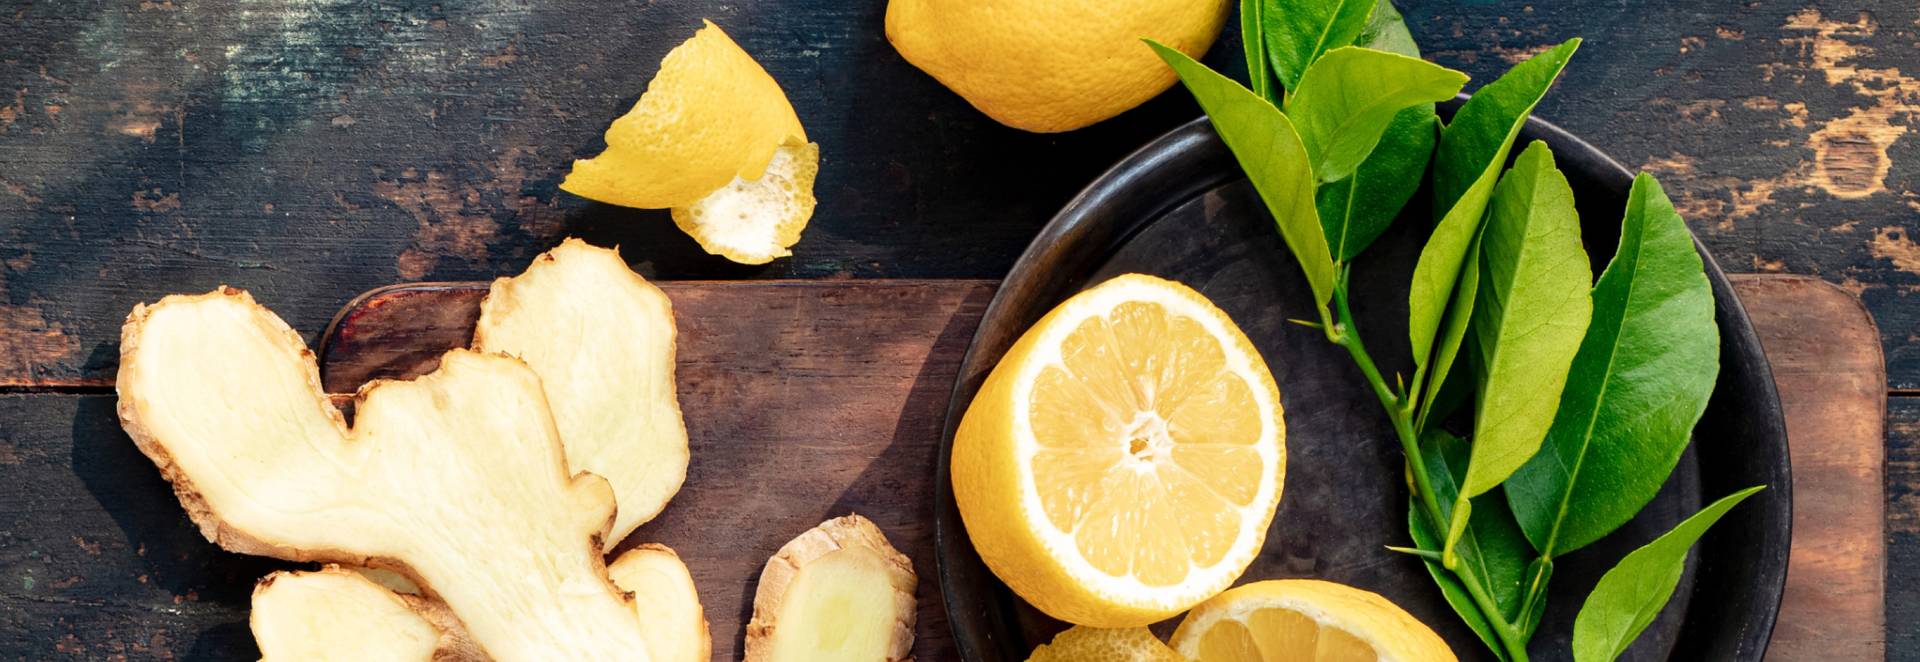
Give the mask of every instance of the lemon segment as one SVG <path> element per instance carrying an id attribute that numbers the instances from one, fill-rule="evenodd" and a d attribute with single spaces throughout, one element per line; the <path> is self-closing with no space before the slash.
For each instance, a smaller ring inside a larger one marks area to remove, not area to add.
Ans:
<path id="1" fill-rule="evenodd" d="M 1160 94 L 1174 83 L 1177 77 L 1140 39 L 1151 38 L 1196 58 L 1205 53 L 1221 31 L 1231 5 L 1227 0 L 890 0 L 886 13 L 886 36 L 901 55 L 999 123 L 1033 132 L 1059 132 L 1080 128 L 1120 114 Z"/>
<path id="2" fill-rule="evenodd" d="M 739 178 L 688 206 L 672 208 L 671 214 L 677 226 L 696 240 L 705 251 L 743 264 L 764 264 L 774 259 L 791 255 L 790 247 L 797 242 L 816 205 L 813 188 L 819 165 L 819 149 L 816 143 L 779 147 L 761 177 L 751 180 Z"/>
<path id="3" fill-rule="evenodd" d="M 1057 635 L 1052 642 L 1035 648 L 1027 662 L 1188 662 L 1144 628 L 1101 629 L 1075 626 Z"/>
<path id="4" fill-rule="evenodd" d="M 638 208 L 668 208 L 689 205 L 735 180 L 758 180 L 781 145 L 807 143 L 795 111 L 777 82 L 713 22 L 704 20 L 704 27 L 665 56 L 657 73 L 633 108 L 612 123 L 605 133 L 606 150 L 594 158 L 576 161 L 560 187 L 568 192 L 605 203 Z"/>
<path id="5" fill-rule="evenodd" d="M 1071 297 L 1029 329 L 994 368 L 962 419 L 954 441 L 952 469 L 955 497 L 973 545 L 991 570 L 1025 600 L 1057 619 L 1107 629 L 1140 626 L 1172 616 L 1230 586 L 1260 549 L 1280 496 L 1285 462 L 1283 414 L 1277 388 L 1261 356 L 1226 314 L 1186 286 L 1149 276 L 1127 274 Z"/>
<path id="6" fill-rule="evenodd" d="M 1284 661 L 1335 662 L 1443 662 L 1457 659 L 1442 639 L 1429 628 L 1387 599 L 1371 592 L 1331 582 L 1299 579 L 1262 581 L 1231 589 L 1193 609 L 1173 634 L 1171 645 L 1179 654 L 1199 662 L 1277 662 Z"/>

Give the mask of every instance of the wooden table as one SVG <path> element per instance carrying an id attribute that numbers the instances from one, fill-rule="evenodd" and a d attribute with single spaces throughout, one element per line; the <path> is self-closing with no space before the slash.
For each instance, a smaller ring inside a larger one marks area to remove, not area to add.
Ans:
<path id="1" fill-rule="evenodd" d="M 1047 216 L 1110 162 L 1198 111 L 1183 94 L 1169 94 L 1113 121 L 1066 135 L 1031 135 L 996 126 L 898 57 L 882 38 L 880 0 L 766 0 L 756 3 L 446 0 L 431 4 L 348 0 L 17 0 L 0 7 L 0 397 L 0 657 L 196 656 L 243 649 L 246 583 L 272 564 L 207 552 L 157 481 L 123 469 L 142 460 L 118 431 L 104 384 L 114 367 L 117 324 L 134 302 L 226 283 L 247 287 L 311 338 L 350 296 L 395 281 L 482 279 L 511 272 L 566 234 L 620 246 L 639 271 L 658 279 L 996 279 Z M 1862 320 L 1827 288 L 1804 280 L 1741 284 L 1764 328 L 1762 299 L 1781 317 L 1769 342 L 1780 380 L 1805 379 L 1816 397 L 1845 389 L 1888 410 L 1821 408 L 1793 419 L 1797 478 L 1873 471 L 1884 448 L 1884 488 L 1796 511 L 1829 514 L 1796 530 L 1804 545 L 1810 526 L 1884 512 L 1884 561 L 1875 548 L 1825 547 L 1812 569 L 1863 582 L 1885 571 L 1885 623 L 1911 623 L 1920 608 L 1920 397 L 1920 253 L 1913 232 L 1920 191 L 1911 127 L 1920 93 L 1914 3 L 1868 0 L 1841 7 L 1803 2 L 1401 2 L 1431 58 L 1485 80 L 1540 47 L 1579 34 L 1589 41 L 1540 112 L 1627 163 L 1659 173 L 1707 244 L 1730 271 L 1816 275 L 1860 299 L 1878 322 L 1886 372 L 1878 373 Z M 716 19 L 782 82 L 824 155 L 819 211 L 794 258 L 755 268 L 706 257 L 658 213 L 596 205 L 555 191 L 570 160 L 597 152 L 603 124 L 633 102 L 665 52 L 705 17 Z M 1775 655 L 1811 660 L 1850 652 L 1920 660 L 1920 630 L 1879 625 L 1816 600 L 1804 620 L 1783 615 Z M 887 419 L 889 439 L 936 429 L 939 421 L 908 416 L 902 400 Z M 934 360 L 908 380 L 915 398 L 945 397 Z M 1206 61 L 1234 71 L 1238 41 L 1228 34 Z M 944 325 L 922 343 L 964 342 L 966 328 Z M 1836 578 L 1801 596 L 1859 594 Z"/>

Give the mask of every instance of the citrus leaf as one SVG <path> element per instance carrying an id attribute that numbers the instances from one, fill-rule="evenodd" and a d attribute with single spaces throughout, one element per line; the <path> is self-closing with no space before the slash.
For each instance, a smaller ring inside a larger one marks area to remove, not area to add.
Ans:
<path id="1" fill-rule="evenodd" d="M 1275 100 L 1272 75 L 1265 52 L 1266 46 L 1263 34 L 1263 15 L 1264 5 L 1270 0 L 1240 0 L 1240 14 L 1241 32 L 1249 75 L 1250 89 L 1257 95 L 1271 102 Z"/>
<path id="2" fill-rule="evenodd" d="M 1460 492 L 1460 502 L 1491 490 L 1534 455 L 1553 421 L 1571 362 L 1580 347 L 1591 317 L 1590 289 L 1592 281 L 1571 189 L 1544 142 L 1530 144 L 1496 188 L 1480 242 L 1481 278 L 1469 330 L 1480 360 L 1474 363 L 1478 377 L 1471 458 Z M 1454 538 L 1450 532 L 1447 550 L 1452 551 Z"/>
<path id="3" fill-rule="evenodd" d="M 1389 0 L 1378 0 L 1364 28 L 1352 44 L 1370 48 L 1415 57 L 1420 57 L 1420 51 L 1400 12 L 1395 8 Z"/>
<path id="4" fill-rule="evenodd" d="M 1272 214 L 1284 241 L 1298 261 L 1316 299 L 1317 309 L 1324 313 L 1333 293 L 1334 266 L 1314 203 L 1315 177 L 1304 145 L 1289 118 L 1270 103 L 1235 82 L 1215 72 L 1183 53 L 1150 40 L 1146 41 L 1171 66 L 1208 115 L 1217 133 L 1235 156 Z"/>
<path id="5" fill-rule="evenodd" d="M 1707 404 L 1718 374 L 1719 338 L 1712 292 L 1687 227 L 1653 176 L 1641 173 L 1632 184 L 1616 254 L 1593 289 L 1593 321 L 1573 363 L 1557 414 L 1539 453 L 1507 480 L 1505 492 L 1529 539 L 1545 555 L 1561 555 L 1588 545 L 1628 521 L 1652 498 L 1674 468 Z"/>
<path id="6" fill-rule="evenodd" d="M 1417 189 L 1430 161 L 1438 135 L 1439 122 L 1432 104 L 1421 104 L 1401 111 L 1395 115 L 1375 149 L 1350 177 L 1323 185 L 1316 191 L 1316 205 L 1334 257 L 1341 262 L 1350 261 L 1388 229 Z"/>
<path id="7" fill-rule="evenodd" d="M 1434 160 L 1435 209 L 1445 210 L 1421 252 L 1409 290 L 1409 338 L 1417 375 L 1424 375 L 1436 365 L 1451 364 L 1456 355 L 1434 353 L 1434 342 L 1448 306 L 1455 298 L 1455 291 L 1470 245 L 1479 228 L 1499 174 L 1514 141 L 1532 109 L 1542 97 L 1581 43 L 1575 38 L 1528 59 L 1473 94 L 1443 131 Z M 1415 383 L 1416 388 L 1438 389 L 1438 382 Z"/>
<path id="8" fill-rule="evenodd" d="M 1266 47 L 1275 73 L 1288 92 L 1293 92 L 1310 65 L 1328 51 L 1352 44 L 1368 26 L 1369 15 L 1374 9 L 1374 0 L 1251 0 L 1264 3 L 1261 19 Z"/>
<path id="9" fill-rule="evenodd" d="M 1657 616 L 1669 600 L 1685 567 L 1685 561 L 1691 547 L 1704 533 L 1733 507 L 1765 486 L 1753 486 L 1716 501 L 1653 541 L 1630 553 L 1603 575 L 1575 618 L 1572 647 L 1576 662 L 1601 662 L 1616 659 Z"/>
<path id="10" fill-rule="evenodd" d="M 1449 605 L 1499 661 L 1505 662 L 1509 658 L 1486 617 L 1477 607 L 1461 580 L 1437 561 L 1423 558 L 1422 562 Z M 1424 550 L 1437 550 L 1443 541 L 1439 534 L 1431 530 L 1420 512 L 1418 501 L 1409 500 L 1409 528 L 1411 537 L 1417 548 Z"/>
<path id="11" fill-rule="evenodd" d="M 1492 616 L 1504 623 L 1513 623 L 1520 619 L 1525 595 L 1523 582 L 1527 579 L 1532 550 L 1500 497 L 1491 495 L 1472 500 L 1471 514 L 1455 548 L 1461 575 L 1428 559 L 1429 570 L 1445 595 L 1451 588 L 1460 591 L 1458 596 L 1446 595 L 1451 606 L 1497 656 L 1507 657 L 1488 617 Z M 1424 435 L 1419 450 L 1444 522 L 1452 519 L 1457 497 L 1468 466 L 1470 447 L 1466 442 L 1441 430 Z M 1416 546 L 1424 550 L 1439 550 L 1445 538 L 1422 515 L 1416 501 L 1409 513 L 1409 529 Z M 1490 596 L 1502 613 L 1493 615 L 1483 614 L 1467 592 L 1466 581 L 1475 581 L 1482 594 Z"/>
<path id="12" fill-rule="evenodd" d="M 1310 66 L 1285 101 L 1285 111 L 1299 131 L 1320 182 L 1332 182 L 1346 178 L 1371 154 L 1395 116 L 1406 108 L 1453 98 L 1467 81 L 1465 74 L 1413 57 L 1347 45 L 1327 52 Z"/>

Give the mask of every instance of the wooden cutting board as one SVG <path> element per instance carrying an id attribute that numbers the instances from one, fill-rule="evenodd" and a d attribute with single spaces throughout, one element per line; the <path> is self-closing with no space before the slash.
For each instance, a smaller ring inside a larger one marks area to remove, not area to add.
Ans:
<path id="1" fill-rule="evenodd" d="M 988 280 L 662 283 L 673 302 L 679 327 L 678 384 L 693 451 L 688 481 L 661 518 L 641 528 L 628 542 L 661 542 L 678 549 L 693 571 L 711 622 L 717 659 L 733 659 L 750 613 L 753 584 L 763 563 L 785 540 L 825 518 L 855 511 L 874 519 L 914 562 L 921 576 L 918 660 L 944 660 L 953 655 L 933 573 L 930 479 L 953 375 L 995 284 Z M 1735 282 L 1769 353 L 1787 416 L 1795 474 L 1795 540 L 1787 594 L 1768 657 L 1783 660 L 1883 658 L 1884 567 L 1882 469 L 1885 380 L 1877 331 L 1856 298 L 1816 278 L 1736 275 Z M 431 369 L 442 351 L 468 343 L 484 283 L 401 285 L 368 293 L 347 306 L 329 329 L 322 352 L 323 381 L 331 392 L 350 392 L 367 379 L 409 377 Z"/>
<path id="2" fill-rule="evenodd" d="M 717 660 L 736 660 L 756 576 L 765 559 L 790 537 L 831 516 L 857 511 L 875 520 L 916 563 L 920 609 L 918 660 L 953 660 L 932 557 L 930 481 L 954 372 L 995 286 L 988 280 L 663 283 L 675 303 L 679 328 L 678 387 L 693 449 L 687 485 L 660 517 L 631 538 L 671 544 L 688 560 L 708 611 Z M 252 659 L 246 609 L 253 580 L 287 563 L 224 553 L 200 538 L 153 467 L 118 430 L 109 380 L 49 383 L 34 374 L 0 377 L 39 380 L 41 391 L 0 395 L 0 480 L 0 574 L 18 587 L 0 598 L 0 647 L 28 658 Z M 1772 358 L 1792 439 L 1795 485 L 1795 544 L 1787 597 L 1770 652 L 1774 659 L 1880 659 L 1885 648 L 1882 444 L 1886 384 L 1876 332 L 1857 300 L 1835 287 L 1810 278 L 1748 276 L 1734 280 Z M 369 293 L 344 309 L 323 343 L 323 371 L 328 390 L 347 394 L 368 378 L 416 375 L 446 349 L 466 344 L 482 290 L 479 284 L 406 285 Z M 114 345 L 105 342 L 96 353 L 103 375 L 113 374 Z"/>

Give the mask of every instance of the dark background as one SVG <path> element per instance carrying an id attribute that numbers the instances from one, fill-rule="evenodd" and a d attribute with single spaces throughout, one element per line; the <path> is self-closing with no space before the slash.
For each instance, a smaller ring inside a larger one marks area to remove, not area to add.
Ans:
<path id="1" fill-rule="evenodd" d="M 114 365 L 118 325 L 133 303 L 227 283 L 246 288 L 312 339 L 340 305 L 362 290 L 398 281 L 483 279 L 512 272 L 568 234 L 619 246 L 640 272 L 656 278 L 790 278 L 999 277 L 1049 215 L 1114 160 L 1199 111 L 1177 90 L 1109 122 L 1065 135 L 1034 135 L 998 126 L 900 58 L 883 38 L 881 0 L 640 1 L 560 0 L 7 0 L 0 3 L 0 386 L 0 464 L 30 463 L 9 439 L 53 424 L 75 439 L 119 439 L 109 416 L 87 417 Z M 1883 331 L 1892 399 L 1888 440 L 1889 658 L 1920 659 L 1920 554 L 1920 397 L 1920 276 L 1920 139 L 1907 136 L 1920 114 L 1920 6 L 1910 1 L 1401 1 L 1400 5 L 1429 58 L 1473 74 L 1473 88 L 1539 49 L 1577 35 L 1588 40 L 1538 112 L 1630 165 L 1657 173 L 1727 271 L 1817 274 L 1860 295 Z M 705 255 L 659 212 L 594 204 L 556 191 L 571 160 L 597 154 L 604 125 L 634 102 L 667 50 L 693 33 L 703 16 L 715 20 L 780 81 L 823 155 L 818 210 L 793 258 L 750 268 Z M 0 651 L 48 650 L 27 613 L 53 599 L 31 574 L 42 554 L 4 540 L 49 511 L 27 491 L 0 514 Z M 1240 75 L 1238 37 L 1226 34 L 1205 60 Z M 103 657 L 77 640 L 70 652 Z M 155 652 L 179 642 L 145 642 Z"/>

